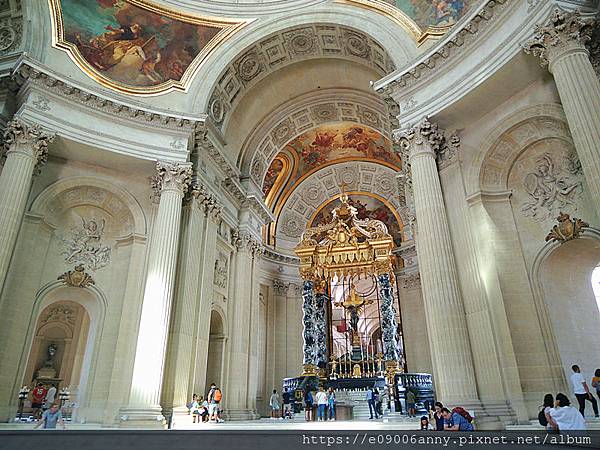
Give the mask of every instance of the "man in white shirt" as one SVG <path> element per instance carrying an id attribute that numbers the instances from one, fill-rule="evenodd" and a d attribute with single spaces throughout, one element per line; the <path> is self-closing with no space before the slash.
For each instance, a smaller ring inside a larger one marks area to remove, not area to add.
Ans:
<path id="1" fill-rule="evenodd" d="M 585 402 L 586 400 L 591 402 L 595 417 L 598 418 L 599 414 L 597 402 L 591 393 L 587 384 L 581 373 L 578 365 L 573 365 L 572 369 L 574 373 L 571 377 L 571 381 L 573 385 L 573 391 L 579 403 L 579 411 L 581 415 L 585 417 Z"/>

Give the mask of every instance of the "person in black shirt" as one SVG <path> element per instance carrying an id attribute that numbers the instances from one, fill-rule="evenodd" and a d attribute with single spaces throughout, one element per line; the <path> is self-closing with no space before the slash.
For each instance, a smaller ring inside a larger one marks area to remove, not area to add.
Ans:
<path id="1" fill-rule="evenodd" d="M 291 394 L 289 393 L 287 388 L 284 388 L 284 391 L 282 395 L 283 401 L 283 419 L 287 418 L 292 419 L 291 398 Z"/>
<path id="2" fill-rule="evenodd" d="M 435 420 L 435 430 L 438 431 L 444 431 L 444 418 L 442 414 L 442 410 L 444 407 L 442 403 L 440 402 L 435 402 L 434 406 L 434 410 L 433 417 Z"/>

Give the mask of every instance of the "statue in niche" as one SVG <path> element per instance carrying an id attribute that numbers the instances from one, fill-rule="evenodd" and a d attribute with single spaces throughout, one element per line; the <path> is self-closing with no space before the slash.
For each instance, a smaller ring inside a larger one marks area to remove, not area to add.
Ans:
<path id="1" fill-rule="evenodd" d="M 557 212 L 556 211 L 570 207 L 577 209 L 576 201 L 578 196 L 582 191 L 581 166 L 574 153 L 565 159 L 565 164 L 557 168 L 552 157 L 549 153 L 545 153 L 536 160 L 536 169 L 525 176 L 523 183 L 524 187 L 529 196 L 528 200 L 524 202 L 521 209 L 524 215 L 541 222 Z"/>
<path id="2" fill-rule="evenodd" d="M 42 368 L 38 370 L 37 377 L 40 378 L 54 378 L 56 375 L 56 371 L 54 367 L 54 358 L 57 352 L 58 348 L 54 343 L 50 343 L 47 348 L 47 358 Z"/>
<path id="3" fill-rule="evenodd" d="M 105 226 L 105 219 L 99 220 L 94 218 L 87 220 L 81 216 L 81 228 L 72 230 L 72 238 L 64 240 L 66 247 L 64 254 L 66 263 L 71 264 L 80 265 L 94 271 L 107 265 L 110 261 L 110 247 L 102 245 L 101 240 Z"/>

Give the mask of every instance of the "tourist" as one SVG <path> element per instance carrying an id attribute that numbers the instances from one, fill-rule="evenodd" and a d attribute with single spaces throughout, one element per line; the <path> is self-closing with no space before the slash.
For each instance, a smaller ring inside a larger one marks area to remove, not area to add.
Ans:
<path id="1" fill-rule="evenodd" d="M 201 419 L 202 417 L 202 422 L 207 422 L 209 418 L 209 405 L 208 401 L 201 396 L 198 401 L 200 405 L 200 410 L 199 408 Z"/>
<path id="2" fill-rule="evenodd" d="M 221 391 L 217 387 L 215 383 L 211 383 L 209 392 L 207 396 L 209 407 L 208 413 L 210 422 L 224 422 L 219 416 L 219 405 L 221 401 L 222 397 Z"/>
<path id="3" fill-rule="evenodd" d="M 196 423 L 201 421 L 200 403 L 199 403 L 196 395 L 193 395 L 193 400 L 188 408 L 192 411 L 191 412 L 193 419 L 193 423 Z"/>
<path id="4" fill-rule="evenodd" d="M 586 430 L 586 425 L 585 420 L 582 415 L 574 408 L 570 406 L 570 400 L 562 393 L 556 394 L 555 407 L 549 410 L 549 413 L 556 430 L 560 432 L 568 430 Z"/>
<path id="5" fill-rule="evenodd" d="M 282 395 L 283 399 L 283 412 L 282 412 L 284 419 L 287 418 L 292 419 L 292 395 L 289 393 L 287 388 L 284 388 L 284 391 Z"/>
<path id="6" fill-rule="evenodd" d="M 430 430 L 432 429 L 430 425 L 428 416 L 422 416 L 420 419 L 420 430 L 425 431 Z"/>
<path id="7" fill-rule="evenodd" d="M 35 430 L 43 424 L 43 429 L 56 429 L 57 422 L 60 423 L 62 428 L 65 429 L 65 423 L 59 408 L 58 404 L 53 403 L 42 415 L 41 419 L 34 428 Z"/>
<path id="8" fill-rule="evenodd" d="M 318 421 L 325 421 L 325 410 L 328 403 L 328 397 L 324 390 L 323 386 L 320 386 L 318 391 L 316 395 L 317 407 L 317 417 Z"/>
<path id="9" fill-rule="evenodd" d="M 444 407 L 442 403 L 440 402 L 435 402 L 434 405 L 433 419 L 435 420 L 435 430 L 438 431 L 444 431 L 444 417 L 442 414 L 442 410 Z"/>
<path id="10" fill-rule="evenodd" d="M 197 394 L 194 393 L 192 397 L 192 399 L 186 406 L 188 410 L 188 415 L 192 413 L 193 409 L 194 402 L 197 402 L 198 398 Z"/>
<path id="11" fill-rule="evenodd" d="M 52 384 L 50 388 L 48 390 L 45 399 L 44 410 L 46 410 L 50 408 L 54 403 L 56 395 L 57 389 L 55 384 Z"/>
<path id="12" fill-rule="evenodd" d="M 592 387 L 596 388 L 596 393 L 599 399 L 600 399 L 600 368 L 595 370 L 594 376 L 592 379 Z"/>
<path id="13" fill-rule="evenodd" d="M 449 431 L 472 431 L 474 430 L 473 426 L 467 418 L 458 412 L 458 408 L 454 408 L 452 412 L 445 407 L 441 409 L 444 420 L 444 430 Z"/>
<path id="14" fill-rule="evenodd" d="M 552 394 L 545 394 L 543 404 L 540 411 L 538 415 L 538 420 L 540 424 L 546 428 L 546 431 L 551 432 L 557 429 L 556 423 L 555 423 L 550 414 L 551 409 L 554 407 L 554 399 Z"/>
<path id="15" fill-rule="evenodd" d="M 377 410 L 375 406 L 375 395 L 372 387 L 369 387 L 366 394 L 366 399 L 369 405 L 370 419 L 373 419 L 373 411 L 375 414 L 375 418 L 377 419 L 379 418 Z"/>
<path id="16" fill-rule="evenodd" d="M 382 396 L 377 388 L 374 389 L 375 399 L 375 406 L 377 411 L 380 416 L 383 416 L 383 410 L 382 405 L 383 399 L 382 401 Z"/>
<path id="17" fill-rule="evenodd" d="M 305 406 L 305 420 L 308 421 L 312 421 L 313 397 L 311 391 L 307 389 L 304 396 Z"/>
<path id="18" fill-rule="evenodd" d="M 414 417 L 416 416 L 416 412 L 415 408 L 416 404 L 416 397 L 414 391 L 410 389 L 409 388 L 406 392 L 406 405 L 409 418 L 410 417 Z"/>
<path id="19" fill-rule="evenodd" d="M 41 416 L 41 410 L 44 404 L 47 392 L 46 388 L 44 387 L 42 383 L 38 383 L 36 387 L 32 392 L 32 403 L 33 415 L 35 419 L 39 419 Z"/>
<path id="20" fill-rule="evenodd" d="M 335 421 L 336 420 L 335 413 L 335 393 L 332 387 L 330 387 L 328 391 L 328 408 L 329 420 Z"/>
<path id="21" fill-rule="evenodd" d="M 279 418 L 280 414 L 280 408 L 279 397 L 277 393 L 276 389 L 274 389 L 270 398 L 269 404 L 271 408 L 271 419 L 275 419 Z"/>
<path id="22" fill-rule="evenodd" d="M 581 415 L 585 417 L 585 402 L 589 400 L 592 404 L 593 411 L 596 418 L 600 417 L 599 416 L 598 405 L 595 399 L 591 393 L 588 386 L 581 373 L 578 365 L 573 365 L 572 369 L 574 373 L 571 376 L 571 380 L 573 387 L 573 391 L 578 401 L 579 405 L 579 410 Z"/>

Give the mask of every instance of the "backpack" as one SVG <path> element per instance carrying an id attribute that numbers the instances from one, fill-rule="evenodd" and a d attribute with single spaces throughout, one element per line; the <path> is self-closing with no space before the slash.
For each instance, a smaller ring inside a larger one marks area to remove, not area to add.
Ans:
<path id="1" fill-rule="evenodd" d="M 538 415 L 538 420 L 541 426 L 545 427 L 548 425 L 548 421 L 545 415 L 545 407 L 543 407 L 540 411 Z"/>
<path id="2" fill-rule="evenodd" d="M 219 402 L 221 401 L 222 397 L 222 391 L 221 393 L 220 389 L 216 389 L 214 395 L 214 401 Z"/>
<path id="3" fill-rule="evenodd" d="M 452 414 L 456 413 L 460 415 L 467 420 L 468 423 L 472 423 L 473 419 L 474 418 L 470 415 L 468 411 L 461 407 L 456 407 L 452 409 Z"/>

